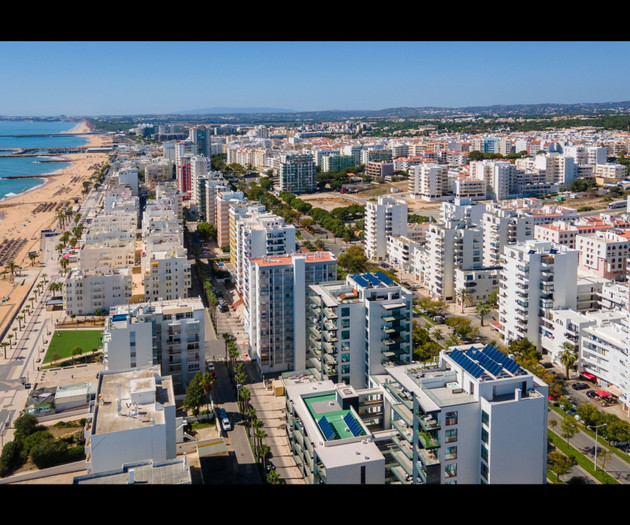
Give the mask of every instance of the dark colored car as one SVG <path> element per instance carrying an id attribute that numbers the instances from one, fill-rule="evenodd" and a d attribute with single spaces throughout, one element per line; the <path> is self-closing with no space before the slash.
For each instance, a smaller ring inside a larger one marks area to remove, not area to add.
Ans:
<path id="1" fill-rule="evenodd" d="M 590 390 L 586 392 L 586 395 L 590 398 L 594 398 L 598 396 L 594 390 Z"/>
<path id="2" fill-rule="evenodd" d="M 588 389 L 589 387 L 587 384 L 578 382 L 571 385 L 574 390 L 581 390 Z"/>
<path id="3" fill-rule="evenodd" d="M 627 441 L 623 441 L 611 440 L 610 443 L 611 445 L 619 448 L 628 446 L 629 442 Z"/>

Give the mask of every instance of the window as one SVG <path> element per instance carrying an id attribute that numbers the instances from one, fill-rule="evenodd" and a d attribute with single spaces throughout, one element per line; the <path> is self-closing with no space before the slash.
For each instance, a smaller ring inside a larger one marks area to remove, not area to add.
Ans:
<path id="1" fill-rule="evenodd" d="M 341 309 L 341 316 L 343 316 L 344 317 L 349 315 L 349 307 L 344 307 L 342 308 Z"/>
<path id="2" fill-rule="evenodd" d="M 445 442 L 447 443 L 456 442 L 457 440 L 457 429 L 449 429 L 445 431 Z"/>
<path id="3" fill-rule="evenodd" d="M 458 413 L 457 411 L 453 411 L 451 412 L 447 412 L 446 415 L 445 425 L 447 426 L 456 425 L 458 422 Z"/>
<path id="4" fill-rule="evenodd" d="M 486 426 L 489 426 L 489 414 L 482 410 L 482 424 Z"/>
<path id="5" fill-rule="evenodd" d="M 487 430 L 486 429 L 482 429 L 481 438 L 483 443 L 489 444 L 488 443 L 489 435 Z"/>
<path id="6" fill-rule="evenodd" d="M 455 463 L 450 463 L 452 464 L 447 464 L 445 467 L 445 478 L 449 478 L 453 477 L 457 475 L 457 464 Z"/>
<path id="7" fill-rule="evenodd" d="M 350 331 L 348 330 L 343 330 L 341 333 L 341 338 L 345 340 L 350 338 Z"/>
<path id="8" fill-rule="evenodd" d="M 457 459 L 457 446 L 451 446 L 446 448 L 445 453 L 445 459 L 448 460 L 452 460 Z"/>

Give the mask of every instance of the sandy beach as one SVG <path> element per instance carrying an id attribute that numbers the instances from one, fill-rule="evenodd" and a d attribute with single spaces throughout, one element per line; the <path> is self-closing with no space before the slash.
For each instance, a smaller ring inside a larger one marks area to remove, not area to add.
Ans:
<path id="1" fill-rule="evenodd" d="M 7 250 L 7 242 L 12 242 L 13 254 L 10 258 L 16 264 L 24 269 L 23 275 L 10 282 L 9 273 L 3 274 L 0 278 L 0 298 L 5 300 L 0 306 L 0 337 L 16 314 L 36 275 L 38 260 L 34 260 L 34 266 L 28 256 L 30 251 L 39 252 L 41 230 L 57 228 L 57 210 L 69 203 L 81 202 L 83 195 L 83 181 L 90 179 L 97 169 L 109 162 L 109 153 L 92 153 L 63 154 L 63 158 L 73 163 L 58 173 L 47 177 L 45 183 L 24 193 L 0 201 L 0 255 Z M 111 145 L 111 139 L 106 135 L 85 135 L 90 148 Z M 90 132 L 87 123 L 82 122 L 68 133 Z M 4 272 L 8 263 L 4 262 L 0 272 Z M 20 285 L 25 278 L 27 280 L 24 286 Z"/>

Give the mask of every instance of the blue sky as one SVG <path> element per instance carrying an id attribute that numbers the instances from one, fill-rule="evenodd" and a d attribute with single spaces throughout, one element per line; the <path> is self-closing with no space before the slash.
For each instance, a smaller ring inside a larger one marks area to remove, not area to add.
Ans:
<path id="1" fill-rule="evenodd" d="M 101 42 L 58 41 L 52 42 L 0 41 L 0 115 L 16 116 L 81 115 L 121 115 L 171 112 L 212 107 L 271 107 L 302 111 L 337 109 L 364 110 L 404 106 L 416 107 L 425 106 L 457 107 L 477 105 L 546 103 L 612 102 L 630 100 L 630 42 L 456 41 L 342 41 L 165 41 Z"/>

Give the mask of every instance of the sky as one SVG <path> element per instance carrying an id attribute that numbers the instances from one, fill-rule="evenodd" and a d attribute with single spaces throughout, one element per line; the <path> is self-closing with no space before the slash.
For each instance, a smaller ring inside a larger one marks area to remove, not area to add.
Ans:
<path id="1" fill-rule="evenodd" d="M 620 102 L 630 100 L 630 42 L 579 41 L 168 41 L 4 41 L 0 43 L 0 116 L 84 116 L 162 114 L 216 107 L 243 108 L 255 107 L 278 108 L 296 111 L 342 110 L 374 110 L 395 107 L 457 107 L 507 104 Z"/>

